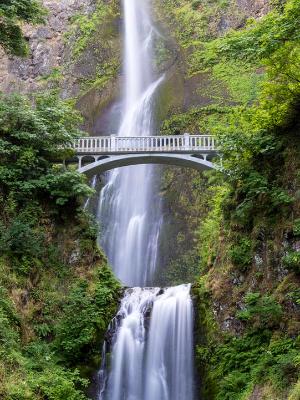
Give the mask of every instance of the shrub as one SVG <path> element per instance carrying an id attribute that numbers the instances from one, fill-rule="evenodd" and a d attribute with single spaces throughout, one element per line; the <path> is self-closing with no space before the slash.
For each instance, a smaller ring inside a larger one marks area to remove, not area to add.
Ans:
<path id="1" fill-rule="evenodd" d="M 197 10 L 201 4 L 202 2 L 202 0 L 193 0 L 192 3 L 192 9 Z"/>
<path id="2" fill-rule="evenodd" d="M 251 264 L 252 260 L 252 245 L 251 240 L 246 238 L 242 238 L 238 243 L 232 246 L 232 247 L 229 251 L 229 255 L 233 263 L 237 266 L 242 270 L 246 270 L 247 267 Z"/>
<path id="3" fill-rule="evenodd" d="M 68 363 L 73 364 L 80 363 L 92 357 L 95 352 L 99 353 L 98 345 L 101 338 L 103 338 L 109 323 L 114 313 L 117 300 L 119 293 L 119 283 L 116 281 L 111 272 L 106 266 L 98 270 L 98 276 L 94 288 L 89 287 L 88 282 L 83 280 L 74 286 L 63 308 L 63 318 L 58 325 L 56 329 L 56 333 L 55 346 L 61 355 Z"/>
<path id="4" fill-rule="evenodd" d="M 296 219 L 294 222 L 293 227 L 293 232 L 295 236 L 300 236 L 300 219 Z"/>
<path id="5" fill-rule="evenodd" d="M 291 250 L 287 252 L 287 253 L 282 259 L 283 265 L 290 270 L 291 270 L 298 274 L 299 272 L 300 274 L 300 252 Z"/>
<path id="6" fill-rule="evenodd" d="M 248 324 L 253 329 L 257 329 L 272 328 L 278 325 L 282 317 L 283 313 L 282 308 L 272 296 L 261 296 L 260 293 L 248 293 L 245 297 L 245 309 L 237 313 L 237 317 Z"/>

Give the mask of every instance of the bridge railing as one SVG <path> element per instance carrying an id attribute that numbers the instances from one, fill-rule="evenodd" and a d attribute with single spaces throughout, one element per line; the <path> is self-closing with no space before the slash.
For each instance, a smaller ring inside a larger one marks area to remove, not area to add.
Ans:
<path id="1" fill-rule="evenodd" d="M 186 135 L 170 136 L 125 137 L 113 136 L 89 137 L 77 139 L 73 146 L 77 153 L 77 154 L 100 153 L 125 153 L 148 152 L 188 152 L 192 151 L 197 152 L 211 152 L 216 150 L 216 145 L 215 138 L 210 135 Z"/>

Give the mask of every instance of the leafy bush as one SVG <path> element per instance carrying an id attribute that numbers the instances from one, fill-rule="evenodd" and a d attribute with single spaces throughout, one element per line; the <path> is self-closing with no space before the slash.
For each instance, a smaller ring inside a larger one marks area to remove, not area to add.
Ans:
<path id="1" fill-rule="evenodd" d="M 198 9 L 202 2 L 202 0 L 193 0 L 192 3 L 192 7 L 194 10 Z"/>
<path id="2" fill-rule="evenodd" d="M 282 261 L 284 266 L 289 269 L 297 273 L 300 273 L 300 252 L 291 250 L 287 252 L 287 254 L 283 257 Z"/>
<path id="3" fill-rule="evenodd" d="M 83 361 L 92 357 L 95 352 L 99 355 L 99 344 L 100 338 L 104 336 L 112 315 L 116 311 L 115 307 L 119 294 L 119 284 L 115 279 L 109 269 L 101 268 L 98 272 L 97 280 L 93 288 L 89 287 L 88 282 L 83 280 L 77 284 L 72 290 L 63 308 L 63 318 L 58 325 L 56 329 L 56 336 L 55 345 L 62 357 L 66 359 L 68 363 L 75 364 Z"/>
<path id="4" fill-rule="evenodd" d="M 220 388 L 220 392 L 216 398 L 216 400 L 238 400 L 240 397 L 240 393 L 245 390 L 245 389 L 249 383 L 249 374 L 236 371 L 229 374 L 225 377 L 221 383 Z"/>
<path id="5" fill-rule="evenodd" d="M 278 325 L 282 317 L 283 313 L 282 307 L 278 303 L 272 296 L 263 295 L 263 296 L 259 293 L 248 293 L 245 297 L 245 309 L 237 313 L 237 317 L 242 320 L 246 322 L 253 329 L 257 329 L 272 328 Z"/>
<path id="6" fill-rule="evenodd" d="M 300 236 L 300 219 L 296 219 L 294 222 L 293 227 L 293 232 L 295 236 Z"/>
<path id="7" fill-rule="evenodd" d="M 232 261 L 235 265 L 239 267 L 239 269 L 244 270 L 251 264 L 252 260 L 252 244 L 251 240 L 246 238 L 242 238 L 239 242 L 238 244 L 233 245 L 229 251 L 229 255 Z"/>
<path id="8" fill-rule="evenodd" d="M 16 96 L 0 96 L 0 187 L 4 196 L 13 195 L 17 202 L 22 203 L 27 200 L 32 201 L 33 197 L 47 197 L 60 205 L 66 205 L 66 203 L 73 203 L 92 193 L 90 188 L 85 183 L 84 177 L 76 172 L 68 171 L 61 167 L 54 165 L 73 153 L 68 148 L 72 142 L 81 132 L 76 128 L 80 122 L 79 114 L 74 111 L 70 105 L 60 100 L 54 92 L 46 95 L 37 97 L 34 108 L 27 98 Z"/>
<path id="9" fill-rule="evenodd" d="M 16 1 L 12 0 L 0 0 L 0 14 L 1 18 L 0 23 L 0 45 L 9 53 L 20 56 L 24 56 L 28 54 L 28 46 L 22 32 L 21 23 L 27 23 L 35 24 L 43 22 L 43 17 L 45 13 L 44 9 L 41 6 L 40 2 L 35 0 L 20 0 Z"/>
<path id="10" fill-rule="evenodd" d="M 218 400 L 229 399 L 242 400 L 247 392 L 252 389 L 255 384 L 262 384 L 270 381 L 274 386 L 283 390 L 289 387 L 299 372 L 299 367 L 297 364 L 297 356 L 299 349 L 299 344 L 294 340 L 283 337 L 272 341 L 271 331 L 265 330 L 261 330 L 246 334 L 241 337 L 230 337 L 222 344 L 217 345 L 213 353 L 208 361 L 212 366 L 210 375 L 218 382 L 216 398 Z"/>

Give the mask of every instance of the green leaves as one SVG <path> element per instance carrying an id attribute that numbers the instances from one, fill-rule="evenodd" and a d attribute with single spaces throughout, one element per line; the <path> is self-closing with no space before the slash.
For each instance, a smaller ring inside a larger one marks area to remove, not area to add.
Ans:
<path id="1" fill-rule="evenodd" d="M 246 322 L 251 329 L 261 329 L 272 328 L 277 327 L 283 315 L 283 311 L 282 308 L 275 299 L 271 296 L 266 296 L 268 295 L 261 296 L 260 293 L 248 293 L 245 297 L 245 309 L 238 312 L 237 315 L 238 318 Z"/>
<path id="2" fill-rule="evenodd" d="M 45 11 L 39 1 L 35 0 L 0 0 L 0 44 L 8 53 L 19 56 L 26 56 L 28 53 L 28 45 L 22 33 L 21 24 L 23 22 L 35 24 L 44 22 Z"/>
<path id="3" fill-rule="evenodd" d="M 252 248 L 252 244 L 251 240 L 246 238 L 242 238 L 237 244 L 233 244 L 232 246 L 229 250 L 229 256 L 236 267 L 237 266 L 241 271 L 246 271 L 247 267 L 251 265 L 253 256 L 252 255 L 253 250 Z"/>
<path id="4" fill-rule="evenodd" d="M 89 287 L 88 282 L 83 280 L 74 286 L 64 306 L 64 316 L 56 328 L 56 337 L 55 346 L 63 358 L 70 364 L 82 363 L 86 360 L 99 352 L 98 344 L 101 336 L 103 337 L 110 321 L 111 316 L 114 312 L 117 298 L 118 298 L 120 286 L 109 269 L 104 267 L 99 270 L 93 287 Z"/>
<path id="5" fill-rule="evenodd" d="M 282 259 L 283 265 L 288 269 L 298 274 L 300 273 L 300 253 L 299 251 L 289 250 L 284 256 Z"/>
<path id="6" fill-rule="evenodd" d="M 54 165 L 73 152 L 67 149 L 74 138 L 81 134 L 77 127 L 81 120 L 79 114 L 72 108 L 71 104 L 61 101 L 55 93 L 50 93 L 37 96 L 34 107 L 25 97 L 15 96 L 0 96 L 0 154 L 1 158 L 0 165 L 0 185 L 5 193 L 13 192 L 20 203 L 32 196 L 41 197 L 47 197 L 52 200 L 58 205 L 65 205 L 70 201 L 75 202 L 90 194 L 91 190 L 85 183 L 84 177 L 76 172 Z"/>
<path id="7" fill-rule="evenodd" d="M 194 70 L 197 64 L 202 68 L 205 66 L 210 66 L 221 60 L 229 60 L 233 59 L 256 63 L 270 59 L 277 56 L 276 52 L 281 50 L 284 45 L 289 42 L 297 42 L 300 38 L 299 28 L 298 24 L 300 16 L 300 6 L 298 0 L 287 1 L 283 14 L 276 9 L 269 13 L 262 19 L 258 21 L 249 20 L 247 28 L 243 30 L 230 31 L 224 38 L 219 38 L 205 44 L 202 50 L 195 54 L 193 62 Z"/>

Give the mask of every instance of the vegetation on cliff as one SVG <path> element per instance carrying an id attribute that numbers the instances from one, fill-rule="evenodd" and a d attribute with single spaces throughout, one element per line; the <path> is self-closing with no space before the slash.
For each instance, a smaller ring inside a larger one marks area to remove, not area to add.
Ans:
<path id="1" fill-rule="evenodd" d="M 8 52 L 18 56 L 24 56 L 28 55 L 28 45 L 23 34 L 21 23 L 26 23 L 35 24 L 43 22 L 43 18 L 45 14 L 45 11 L 42 7 L 40 2 L 35 0 L 24 0 L 20 1 L 8 0 L 0 0 L 0 45 Z"/>
<path id="2" fill-rule="evenodd" d="M 219 171 L 205 177 L 210 185 L 203 184 L 202 196 L 207 205 L 206 214 L 198 206 L 198 228 L 194 228 L 194 238 L 200 259 L 201 278 L 195 290 L 199 297 L 199 323 L 203 324 L 196 355 L 202 379 L 203 396 L 209 399 L 299 399 L 299 335 L 300 331 L 299 284 L 299 236 L 298 229 L 300 213 L 299 202 L 299 123 L 298 118 L 300 93 L 299 56 L 299 19 L 300 5 L 298 1 L 290 0 L 275 6 L 267 15 L 259 20 L 249 20 L 243 29 L 231 29 L 224 35 L 206 35 L 193 24 L 193 35 L 187 35 L 186 40 L 180 42 L 186 55 L 188 75 L 206 74 L 210 82 L 208 89 L 211 104 L 193 108 L 184 113 L 175 115 L 163 124 L 162 131 L 166 134 L 188 130 L 192 132 L 210 132 L 218 137 L 222 153 Z M 175 33 L 184 32 L 185 16 L 199 14 L 205 9 L 205 3 L 185 2 L 177 15 Z M 192 203 L 189 208 L 193 210 L 197 203 Z M 187 193 L 195 187 L 194 181 Z M 187 194 L 183 198 L 187 205 Z"/>
<path id="3" fill-rule="evenodd" d="M 61 101 L 55 94 L 48 93 L 31 100 L 17 96 L 0 96 L 0 212 L 1 218 L 0 241 L 0 387 L 0 397 L 8 400 L 43 399 L 60 400 L 85 398 L 84 391 L 89 382 L 87 378 L 100 362 L 99 345 L 103 338 L 110 320 L 116 311 L 119 294 L 119 285 L 108 268 L 105 258 L 96 247 L 97 229 L 90 216 L 83 211 L 82 200 L 92 192 L 83 177 L 74 170 L 64 168 L 62 161 L 70 151 L 65 149 L 71 140 L 79 134 L 77 126 L 80 118 L 71 105 Z"/>

